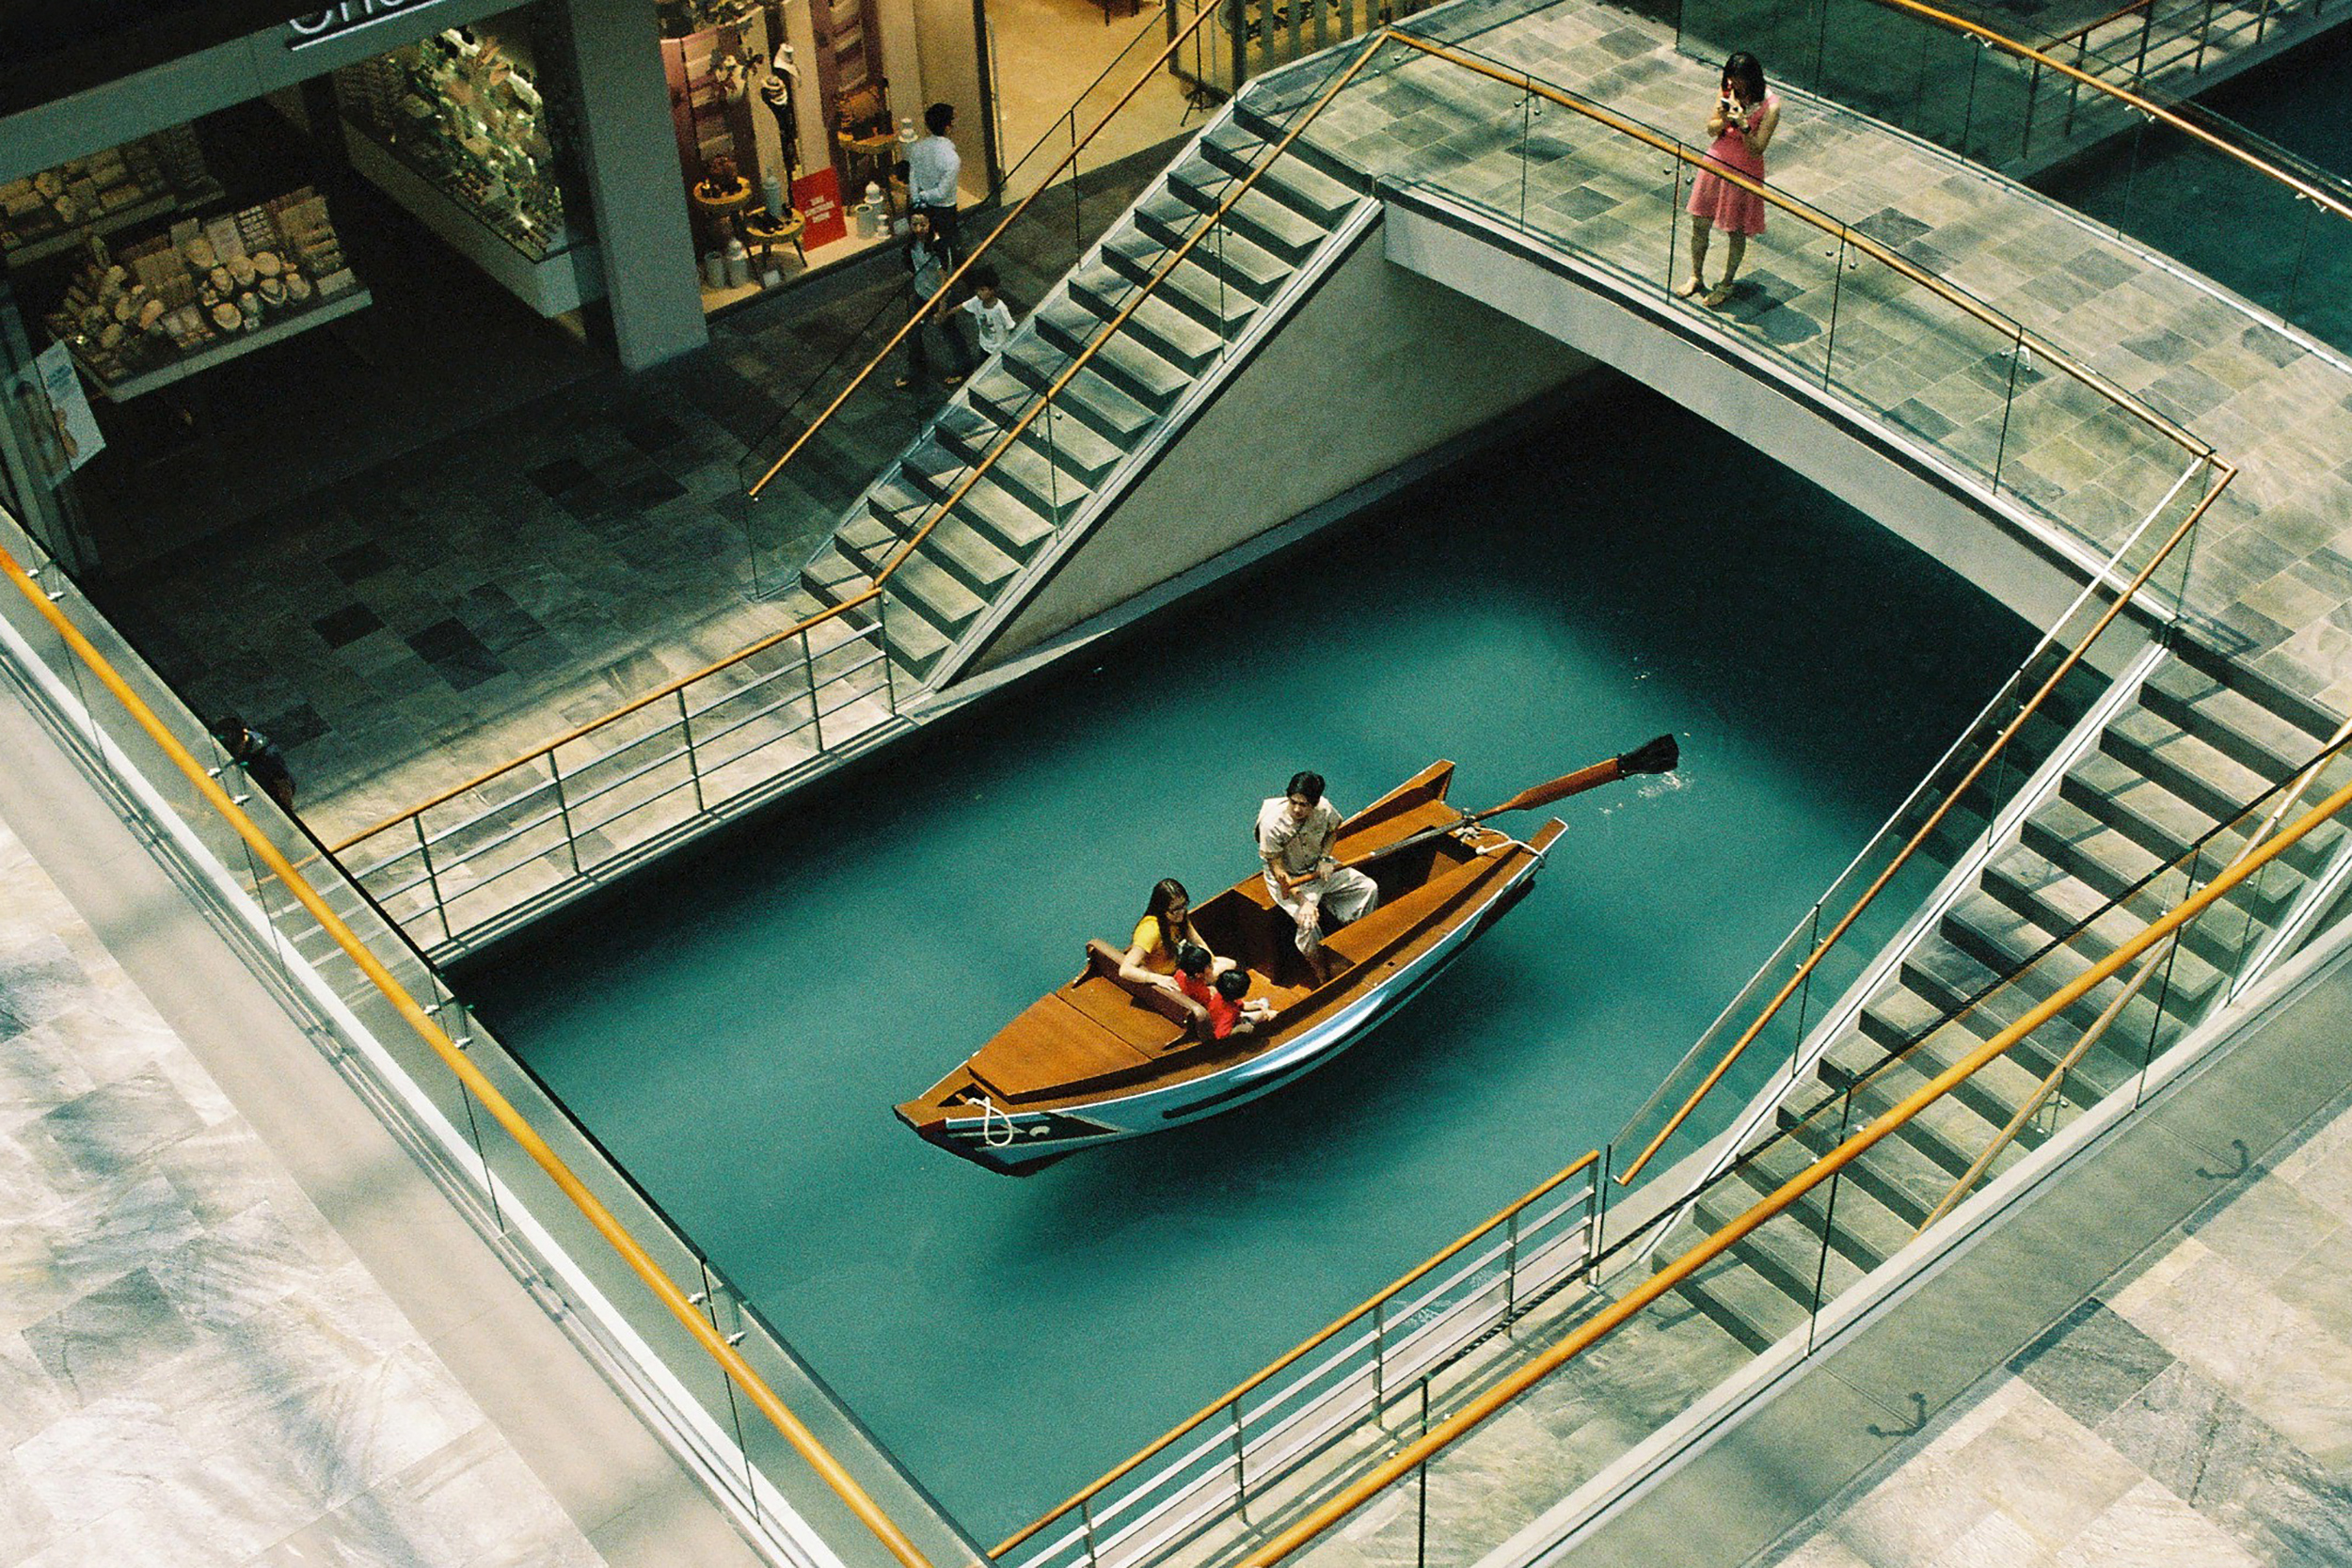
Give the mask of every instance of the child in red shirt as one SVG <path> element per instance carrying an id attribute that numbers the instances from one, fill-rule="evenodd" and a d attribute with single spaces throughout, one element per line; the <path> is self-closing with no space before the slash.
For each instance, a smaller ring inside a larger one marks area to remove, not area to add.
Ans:
<path id="1" fill-rule="evenodd" d="M 1176 982 L 1180 991 L 1205 1010 L 1208 1036 L 1215 1040 L 1252 1033 L 1273 1011 L 1271 1003 L 1263 999 L 1247 1000 L 1250 982 L 1248 971 L 1237 964 L 1217 974 L 1213 981 L 1207 976 L 1214 959 L 1205 948 L 1187 943 L 1178 952 Z"/>

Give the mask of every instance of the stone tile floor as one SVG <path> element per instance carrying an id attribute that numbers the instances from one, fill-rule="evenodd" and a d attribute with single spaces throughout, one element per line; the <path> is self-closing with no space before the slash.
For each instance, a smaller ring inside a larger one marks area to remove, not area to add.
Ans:
<path id="1" fill-rule="evenodd" d="M 115 580 L 91 584 L 94 595 L 147 658 L 202 714 L 237 710 L 287 751 L 311 826 L 329 840 L 396 811 L 791 623 L 784 606 L 770 601 L 866 483 L 917 432 L 941 397 L 937 388 L 893 388 L 888 372 L 875 378 L 756 504 L 746 501 L 741 467 L 787 413 L 812 418 L 903 322 L 901 275 L 891 259 L 819 305 L 786 293 L 718 320 L 709 347 L 634 377 L 610 372 L 548 395 Z M 1157 165 L 1149 152 L 1086 177 L 1076 213 L 1064 186 L 1049 192 L 993 252 L 1014 301 L 1035 300 L 1070 261 L 1078 226 L 1114 218 Z M 971 215 L 968 238 L 986 234 L 994 220 Z"/>
<path id="2" fill-rule="evenodd" d="M 2313 1568 L 2352 1560 L 2352 1102 L 2338 1102 L 2312 1128 L 2117 1274 L 2077 1309 L 1947 1407 L 1912 1441 L 1756 1560 L 1756 1568 L 1931 1568 L 1976 1562 L 2012 1568 Z"/>
<path id="3" fill-rule="evenodd" d="M 38 1568 L 102 1563 L 212 1564 L 397 1563 L 439 1568 L 482 1564 L 588 1565 L 603 1560 L 4 824 L 0 829 L 0 1186 L 8 1221 L 0 1249 L 0 1560 Z"/>

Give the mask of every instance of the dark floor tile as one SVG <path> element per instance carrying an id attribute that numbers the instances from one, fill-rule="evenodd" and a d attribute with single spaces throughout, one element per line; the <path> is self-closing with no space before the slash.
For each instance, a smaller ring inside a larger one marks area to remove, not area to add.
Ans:
<path id="1" fill-rule="evenodd" d="M 1901 247 L 1929 231 L 1929 226 L 1893 208 L 1887 208 L 1862 219 L 1852 226 L 1859 233 L 1892 247 Z"/>
<path id="2" fill-rule="evenodd" d="M 2086 1426 L 2095 1426 L 2133 1399 L 2173 1361 L 2162 1346 L 2095 1298 L 2085 1302 L 2015 1356 L 2009 1368 L 2051 1402 Z"/>
<path id="3" fill-rule="evenodd" d="M 380 627 L 384 622 L 365 605 L 353 604 L 313 620 L 312 627 L 330 648 L 340 649 Z"/>
<path id="4" fill-rule="evenodd" d="M 665 416 L 653 414 L 624 421 L 621 428 L 624 438 L 641 452 L 650 455 L 665 451 L 686 439 L 688 434 L 683 427 Z"/>
<path id="5" fill-rule="evenodd" d="M 551 498 L 559 498 L 588 483 L 593 477 L 588 468 L 575 457 L 564 457 L 530 471 L 529 478 L 535 486 Z"/>
<path id="6" fill-rule="evenodd" d="M 462 623 L 451 617 L 408 639 L 410 646 L 452 689 L 462 691 L 508 673 L 508 667 Z"/>
<path id="7" fill-rule="evenodd" d="M 1954 423 L 1915 398 L 1890 410 L 1890 416 L 1898 422 L 1920 434 L 1932 441 L 1941 439 L 1957 428 Z"/>
<path id="8" fill-rule="evenodd" d="M 545 635 L 545 627 L 537 619 L 520 607 L 503 589 L 490 583 L 469 591 L 457 603 L 458 617 L 488 648 L 498 652 Z"/>
<path id="9" fill-rule="evenodd" d="M 596 522 L 624 508 L 619 497 L 610 487 L 599 483 L 590 483 L 554 498 L 556 505 L 578 522 Z"/>
<path id="10" fill-rule="evenodd" d="M 397 561 L 378 544 L 371 541 L 329 556 L 326 562 L 328 568 L 345 584 L 356 584 L 367 578 L 391 570 L 398 565 Z"/>
<path id="11" fill-rule="evenodd" d="M 262 733 L 282 750 L 302 746 L 326 734 L 329 727 L 310 703 L 303 702 L 285 709 L 267 714 L 256 721 Z"/>
<path id="12" fill-rule="evenodd" d="M 685 492 L 683 486 L 667 475 L 657 472 L 638 477 L 621 487 L 618 492 L 623 500 L 639 509 L 647 509 L 682 496 Z"/>

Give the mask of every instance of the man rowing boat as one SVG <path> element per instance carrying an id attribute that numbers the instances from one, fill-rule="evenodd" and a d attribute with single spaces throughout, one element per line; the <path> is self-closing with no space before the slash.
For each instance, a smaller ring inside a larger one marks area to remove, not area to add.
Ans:
<path id="1" fill-rule="evenodd" d="M 1320 942 L 1320 918 L 1326 910 L 1342 926 L 1368 914 L 1377 901 L 1377 888 L 1368 875 L 1338 864 L 1329 852 L 1343 816 L 1324 797 L 1325 782 L 1320 774 L 1304 769 L 1293 776 L 1283 796 L 1265 800 L 1257 817 L 1256 833 L 1268 890 L 1274 901 L 1296 922 L 1296 946 L 1307 960 L 1319 986 L 1330 977 L 1330 961 Z"/>

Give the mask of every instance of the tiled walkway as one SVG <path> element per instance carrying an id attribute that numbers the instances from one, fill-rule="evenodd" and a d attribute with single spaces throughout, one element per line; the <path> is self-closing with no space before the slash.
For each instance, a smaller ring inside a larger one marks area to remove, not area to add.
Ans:
<path id="1" fill-rule="evenodd" d="M 2352 1562 L 2352 1105 L 2342 1102 L 2209 1211 L 2184 1223 L 2015 1358 L 1955 1401 L 1911 1445 L 1757 1560 L 1759 1568 L 1932 1568 L 1967 1562 L 2045 1568 L 2299 1568 Z"/>
<path id="2" fill-rule="evenodd" d="M 559 1568 L 604 1561 L 524 1462 L 4 824 L 0 828 L 0 1208 L 6 1214 L 0 1328 L 0 1560 L 38 1568 L 104 1564 L 410 1564 L 429 1568 L 511 1563 Z"/>
<path id="3" fill-rule="evenodd" d="M 1853 227 L 2038 333 L 2211 446 L 2243 471 L 2196 537 L 2189 605 L 2206 639 L 2336 713 L 2352 711 L 2352 364 L 2276 328 L 2193 277 L 2008 182 L 1832 106 L 1791 96 L 1771 154 L 1772 183 Z M 2086 539 L 2111 544 L 2160 467 L 2148 441 L 2046 366 L 2011 366 L 1996 335 L 1866 265 L 1838 277 L 1818 231 L 1779 214 L 1751 250 L 1737 294 L 1718 315 L 1738 336 L 1980 467 L 2013 372 L 2019 399 L 2002 435 L 2004 483 Z M 1417 179 L 1496 208 L 1661 289 L 1667 277 L 1669 201 L 1664 156 L 1605 141 L 1574 114 L 1549 106 L 1521 133 L 1520 93 L 1444 62 L 1416 58 L 1342 99 L 1309 133 L 1333 154 L 1393 179 Z M 1697 136 L 1714 87 L 1711 68 L 1674 53 L 1667 30 L 1603 8 L 1554 5 L 1527 15 L 1523 0 L 1497 0 L 1483 29 L 1475 8 L 1447 13 L 1447 32 L 1491 59 L 1605 104 L 1670 135 Z"/>

